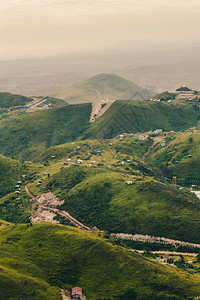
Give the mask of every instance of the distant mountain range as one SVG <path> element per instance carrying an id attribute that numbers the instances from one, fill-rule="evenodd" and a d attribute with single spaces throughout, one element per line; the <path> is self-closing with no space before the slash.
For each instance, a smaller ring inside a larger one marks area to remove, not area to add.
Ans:
<path id="1" fill-rule="evenodd" d="M 92 102 L 102 100 L 143 100 L 151 96 L 153 92 L 142 87 L 138 85 L 133 82 L 119 76 L 113 74 L 109 74 L 102 73 L 91 78 L 73 85 L 73 86 L 62 89 L 52 94 L 52 96 L 56 96 L 56 97 L 64 99 L 69 103 L 79 103 Z"/>

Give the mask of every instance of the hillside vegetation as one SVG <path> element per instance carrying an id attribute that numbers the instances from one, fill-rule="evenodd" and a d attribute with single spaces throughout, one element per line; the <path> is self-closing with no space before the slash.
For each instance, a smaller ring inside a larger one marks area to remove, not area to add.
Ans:
<path id="1" fill-rule="evenodd" d="M 29 160 L 39 155 L 47 148 L 51 146 L 60 144 L 77 139 L 88 127 L 91 110 L 91 104 L 83 104 L 81 105 L 68 105 L 64 107 L 51 109 L 46 111 L 37 111 L 33 113 L 23 113 L 11 115 L 12 116 L 0 119 L 0 152 L 6 156 L 18 158 L 22 160 Z"/>
<path id="2" fill-rule="evenodd" d="M 200 159 L 199 155 L 200 149 L 200 133 L 183 133 L 175 138 L 168 142 L 166 146 L 160 149 L 160 147 L 156 147 L 149 153 L 148 160 L 157 171 L 162 173 L 165 176 L 171 179 L 175 176 L 177 177 L 177 181 L 179 185 L 187 186 L 192 185 L 200 185 L 200 178 L 199 169 Z M 151 159 L 153 154 L 154 154 L 155 159 Z"/>
<path id="3" fill-rule="evenodd" d="M 72 141 L 90 139 L 109 139 L 125 132 L 132 133 L 145 132 L 161 128 L 165 131 L 173 130 L 177 131 L 186 129 L 197 124 L 199 120 L 199 108 L 197 104 L 179 105 L 179 106 L 163 102 L 141 101 L 116 101 L 95 123 L 89 123 L 92 106 L 90 103 L 86 104 L 68 105 L 63 107 L 29 113 L 22 112 L 5 115 L 0 116 L 0 152 L 4 155 L 22 160 L 31 160 L 39 155 L 48 148 L 52 146 L 61 144 Z"/>
<path id="4" fill-rule="evenodd" d="M 184 299 L 200 295 L 200 289 L 199 287 L 200 277 L 196 275 L 185 274 L 177 269 L 171 269 L 170 267 L 158 265 L 143 257 L 139 254 L 128 251 L 118 246 L 114 246 L 92 233 L 87 233 L 71 227 L 57 226 L 49 224 L 36 224 L 29 226 L 22 225 L 1 227 L 0 248 L 0 276 L 1 300 L 16 299 L 61 299 L 58 287 L 70 289 L 74 286 L 81 286 L 89 299 L 125 299 L 127 294 L 132 299 Z"/>
<path id="5" fill-rule="evenodd" d="M 0 95 L 0 108 L 7 108 L 17 106 L 22 106 L 32 101 L 33 99 L 19 95 L 12 94 L 3 92 L 1 92 Z"/>
<path id="6" fill-rule="evenodd" d="M 78 167 L 70 170 L 66 169 L 55 175 L 48 182 L 47 187 L 61 197 L 65 202 L 61 207 L 83 223 L 91 227 L 96 226 L 101 229 L 111 232 L 138 233 L 165 237 L 193 242 L 200 242 L 199 235 L 200 222 L 198 222 L 198 217 L 200 210 L 200 202 L 195 195 L 177 191 L 173 187 L 157 182 L 152 179 L 145 179 L 128 175 L 122 173 L 95 169 L 91 171 Z M 127 185 L 127 180 L 133 180 L 133 185 Z"/>
<path id="7" fill-rule="evenodd" d="M 22 180 L 22 175 L 25 174 L 26 176 L 30 173 L 30 169 L 26 166 L 24 165 L 20 162 L 0 155 L 0 197 L 1 197 L 14 190 L 15 185 L 16 185 L 18 180 Z"/>
<path id="8" fill-rule="evenodd" d="M 143 100 L 147 98 L 152 95 L 152 92 L 128 80 L 116 75 L 112 74 L 99 74 L 89 79 L 76 84 L 72 86 L 62 90 L 55 93 L 54 96 L 64 99 L 70 103 L 92 102 L 96 101 L 109 99 L 110 100 L 122 100 L 126 99 Z"/>
<path id="9" fill-rule="evenodd" d="M 161 102 L 143 101 L 116 101 L 105 113 L 102 117 L 99 118 L 85 134 L 84 137 L 89 138 L 93 137 L 96 138 L 112 138 L 119 134 L 126 132 L 127 133 L 148 132 L 146 131 L 154 130 L 160 128 L 165 131 L 169 131 L 173 130 L 175 131 L 184 130 L 197 124 L 200 117 L 199 108 L 196 104 L 188 105 L 181 105 L 179 106 L 168 103 Z"/>
<path id="10" fill-rule="evenodd" d="M 39 175 L 33 182 L 29 184 L 29 188 L 34 195 L 38 195 L 46 191 L 50 190 L 65 202 L 61 209 L 68 211 L 73 216 L 86 225 L 91 227 L 96 226 L 101 229 L 111 232 L 137 233 L 153 235 L 194 242 L 199 242 L 199 226 L 198 217 L 200 209 L 200 201 L 194 194 L 178 190 L 168 184 L 155 180 L 153 171 L 142 158 L 144 154 L 152 144 L 152 139 L 142 141 L 132 137 L 128 137 L 122 140 L 118 138 L 108 141 L 82 141 L 53 147 L 49 149 L 36 159 L 35 162 L 39 162 L 44 164 L 43 169 Z M 73 166 L 80 158 L 82 161 L 81 165 Z M 38 179 L 44 183 L 37 188 Z M 67 158 L 70 158 L 72 162 L 66 163 Z M 128 185 L 129 180 L 133 183 Z M 92 160 L 95 164 L 91 165 Z"/>

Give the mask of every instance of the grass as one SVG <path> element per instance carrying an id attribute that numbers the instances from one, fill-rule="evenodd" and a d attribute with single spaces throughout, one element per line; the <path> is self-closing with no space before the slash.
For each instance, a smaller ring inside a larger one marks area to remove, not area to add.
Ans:
<path id="1" fill-rule="evenodd" d="M 200 133 L 183 133 L 167 143 L 167 146 L 162 148 L 159 147 L 153 148 L 148 157 L 148 160 L 157 171 L 161 173 L 165 176 L 172 180 L 172 177 L 177 176 L 177 183 L 182 186 L 200 185 L 199 165 L 200 161 L 199 159 L 200 143 Z M 153 154 L 155 155 L 155 159 L 151 159 Z"/>
<path id="2" fill-rule="evenodd" d="M 34 171 L 34 167 L 29 167 L 16 160 L 11 159 L 0 155 L 0 197 L 2 197 L 11 192 L 15 191 L 15 185 L 16 187 L 18 181 L 23 181 L 22 176 L 22 175 L 26 175 L 26 179 L 30 179 Z"/>
<path id="3" fill-rule="evenodd" d="M 106 230 L 112 232 L 139 233 L 165 237 L 193 242 L 200 242 L 199 237 L 199 229 L 200 225 L 198 218 L 200 207 L 200 203 L 196 196 L 189 193 L 178 191 L 170 186 L 149 178 L 145 178 L 120 172 L 96 168 L 89 170 L 82 167 L 77 167 L 62 170 L 58 173 L 52 176 L 45 186 L 66 201 L 61 207 L 81 222 L 91 227 L 96 226 L 100 229 Z M 133 185 L 126 185 L 128 180 L 132 181 Z"/>
<path id="4" fill-rule="evenodd" d="M 112 138 L 119 134 L 128 133 L 147 132 L 151 130 L 162 129 L 165 131 L 170 131 L 172 130 L 177 131 L 184 130 L 197 124 L 199 120 L 199 108 L 196 104 L 180 105 L 162 102 L 142 101 L 116 101 L 105 113 L 102 117 L 101 116 L 83 136 L 85 138 Z"/>
<path id="5" fill-rule="evenodd" d="M 36 196 L 50 189 L 53 193 L 62 198 L 65 202 L 62 208 L 68 211 L 80 221 L 91 227 L 96 226 L 101 229 L 113 232 L 138 233 L 165 237 L 193 242 L 199 242 L 199 225 L 198 216 L 200 208 L 200 204 L 195 195 L 188 192 L 178 191 L 167 183 L 162 183 L 152 178 L 153 174 L 146 163 L 140 158 L 148 149 L 152 144 L 151 140 L 142 141 L 128 137 L 121 140 L 117 138 L 110 141 L 82 141 L 53 147 L 49 149 L 36 159 L 36 162 L 44 164 L 38 176 L 29 185 L 30 191 Z M 65 162 L 69 156 L 74 163 L 79 159 L 83 159 L 83 163 L 79 166 L 74 167 L 72 166 L 66 167 Z M 91 168 L 85 168 L 90 161 L 96 161 L 95 165 Z M 40 187 L 36 185 L 40 179 L 43 183 Z M 127 185 L 127 181 L 132 181 L 133 185 Z M 103 150 L 99 157 L 96 153 Z M 87 156 L 88 151 L 91 154 Z"/>
<path id="6" fill-rule="evenodd" d="M 6 156 L 13 157 L 23 160 L 30 160 L 40 154 L 46 149 L 54 145 L 62 144 L 66 142 L 75 140 L 88 128 L 91 109 L 91 104 L 83 104 L 81 105 L 70 105 L 45 111 L 38 111 L 31 113 L 23 113 L 11 115 L 11 116 L 0 120 L 0 138 L 1 142 L 0 147 L 0 152 Z"/>
<path id="7" fill-rule="evenodd" d="M 147 258 L 118 246 L 115 246 L 93 233 L 88 233 L 71 227 L 57 226 L 50 224 L 35 224 L 31 226 L 22 225 L 2 227 L 0 239 L 0 286 L 5 286 L 1 291 L 1 299 L 25 299 L 29 295 L 30 299 L 59 299 L 59 291 L 57 287 L 63 287 L 70 289 L 74 286 L 81 286 L 89 299 L 110 299 L 115 295 L 119 297 L 130 293 L 139 299 L 171 299 L 187 299 L 187 297 L 194 297 L 200 294 L 199 282 L 200 276 L 190 274 L 177 269 L 172 269 L 152 262 Z M 35 289 L 35 295 L 33 295 Z"/>
<path id="8" fill-rule="evenodd" d="M 38 111 L 30 113 L 20 112 L 16 111 L 9 114 L 4 114 L 0 115 L 0 152 L 4 155 L 22 160 L 30 160 L 35 158 L 41 154 L 50 147 L 73 141 L 89 139 L 108 139 L 113 138 L 122 133 L 135 133 L 144 132 L 161 128 L 165 131 L 175 130 L 174 131 L 184 130 L 197 124 L 199 120 L 199 109 L 196 103 L 185 105 L 170 104 L 162 102 L 142 101 L 133 101 L 116 101 L 95 123 L 89 123 L 91 111 L 91 104 L 67 105 L 63 107 L 53 108 L 48 110 Z M 9 141 L 7 138 L 9 135 Z"/>

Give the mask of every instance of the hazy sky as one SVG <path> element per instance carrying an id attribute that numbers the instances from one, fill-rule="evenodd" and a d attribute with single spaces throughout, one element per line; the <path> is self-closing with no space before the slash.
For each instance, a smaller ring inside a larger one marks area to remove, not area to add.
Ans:
<path id="1" fill-rule="evenodd" d="M 0 59 L 8 59 L 58 55 L 73 52 L 92 51 L 125 46 L 143 45 L 145 43 L 172 43 L 182 41 L 188 42 L 200 41 L 199 31 L 200 25 L 200 0 L 62 0 L 0 0 Z"/>

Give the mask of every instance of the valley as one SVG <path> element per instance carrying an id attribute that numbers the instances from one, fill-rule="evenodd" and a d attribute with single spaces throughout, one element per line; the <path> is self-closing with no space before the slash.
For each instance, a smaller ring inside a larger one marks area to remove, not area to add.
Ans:
<path id="1" fill-rule="evenodd" d="M 83 94 L 86 103 L 70 104 L 61 99 L 48 97 L 26 98 L 22 96 L 0 93 L 1 112 L 0 117 L 0 219 L 0 245 L 1 251 L 0 266 L 0 290 L 2 299 L 59 299 L 67 297 L 65 290 L 69 291 L 76 286 L 82 287 L 87 299 L 192 299 L 200 295 L 199 285 L 200 279 L 199 255 L 200 251 L 200 201 L 198 197 L 200 183 L 199 170 L 199 152 L 200 136 L 199 125 L 200 115 L 198 98 L 190 100 L 174 99 L 170 102 L 166 93 L 167 101 L 160 101 L 157 95 L 153 98 L 129 100 L 118 100 L 113 96 L 112 100 L 88 101 Z M 100 74 L 92 80 L 102 88 L 102 84 L 109 86 L 110 82 L 105 75 Z M 90 87 L 91 80 L 85 85 Z"/>

